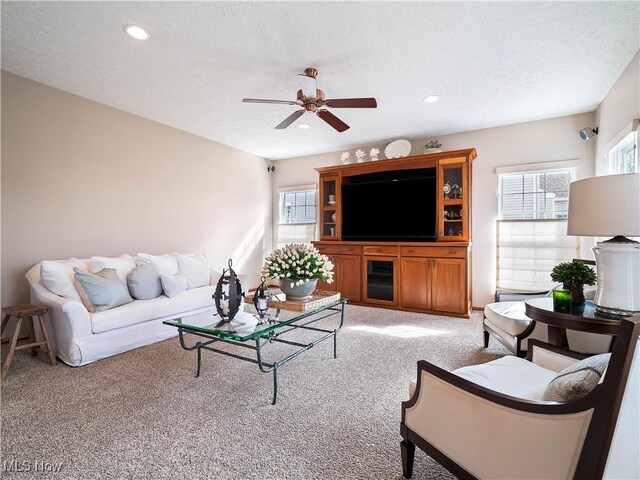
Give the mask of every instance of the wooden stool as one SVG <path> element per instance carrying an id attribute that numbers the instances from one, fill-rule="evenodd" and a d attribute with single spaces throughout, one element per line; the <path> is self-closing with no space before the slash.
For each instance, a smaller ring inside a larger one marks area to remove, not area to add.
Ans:
<path id="1" fill-rule="evenodd" d="M 9 341 L 9 350 L 6 358 L 1 367 L 1 377 L 4 379 L 9 368 L 14 352 L 18 350 L 30 348 L 33 356 L 37 356 L 37 351 L 36 347 L 40 346 L 44 350 L 45 345 L 52 365 L 56 365 L 56 359 L 51 344 L 46 326 L 42 315 L 47 314 L 48 308 L 43 306 L 29 305 L 24 305 L 10 306 L 2 308 L 3 317 L 0 329 L 0 335 L 4 335 L 7 326 L 11 317 L 15 317 L 17 321 L 14 331 Z M 22 321 L 24 317 L 31 317 L 32 321 L 28 322 L 29 335 L 27 343 L 17 345 L 18 337 L 21 329 Z M 34 325 L 37 316 L 44 338 L 42 341 L 36 341 Z"/>

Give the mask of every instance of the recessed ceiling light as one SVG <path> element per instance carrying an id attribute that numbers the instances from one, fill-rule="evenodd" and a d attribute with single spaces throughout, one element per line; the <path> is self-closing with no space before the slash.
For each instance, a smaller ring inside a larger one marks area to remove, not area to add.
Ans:
<path id="1" fill-rule="evenodd" d="M 302 123 L 298 124 L 298 127 L 302 129 L 305 129 L 310 128 L 310 124 L 306 123 Z"/>
<path id="2" fill-rule="evenodd" d="M 440 97 L 437 95 L 431 95 L 424 97 L 423 101 L 424 100 L 427 103 L 434 103 L 438 101 Z"/>
<path id="3" fill-rule="evenodd" d="M 148 31 L 141 27 L 136 25 L 126 25 L 123 30 L 130 36 L 138 40 L 145 40 L 151 37 Z"/>

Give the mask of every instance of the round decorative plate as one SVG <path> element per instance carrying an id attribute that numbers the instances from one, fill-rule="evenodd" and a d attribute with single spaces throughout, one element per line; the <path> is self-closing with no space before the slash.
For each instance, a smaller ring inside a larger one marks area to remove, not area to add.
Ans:
<path id="1" fill-rule="evenodd" d="M 392 142 L 385 148 L 385 155 L 388 159 L 405 157 L 409 155 L 411 151 L 411 143 L 407 140 L 403 139 L 399 139 Z"/>

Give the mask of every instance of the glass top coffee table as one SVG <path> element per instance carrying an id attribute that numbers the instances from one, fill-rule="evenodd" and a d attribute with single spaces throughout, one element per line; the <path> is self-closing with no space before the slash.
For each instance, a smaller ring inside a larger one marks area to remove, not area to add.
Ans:
<path id="1" fill-rule="evenodd" d="M 177 328 L 181 347 L 186 350 L 197 350 L 197 367 L 195 376 L 199 377 L 201 369 L 201 353 L 203 349 L 256 364 L 263 373 L 273 373 L 273 392 L 272 405 L 276 404 L 278 389 L 278 369 L 291 360 L 324 340 L 333 337 L 333 356 L 337 359 L 337 334 L 343 326 L 345 307 L 347 300 L 338 298 L 320 306 L 303 311 L 290 310 L 291 304 L 274 302 L 268 313 L 268 317 L 262 324 L 254 313 L 253 305 L 244 304 L 245 313 L 237 315 L 233 322 L 222 322 L 217 314 L 213 315 L 211 325 L 201 326 L 189 324 L 190 316 L 162 322 Z M 264 349 L 272 343 L 285 344 L 293 349 L 277 360 L 266 362 L 264 356 Z M 255 353 L 247 355 L 216 348 L 218 342 L 240 347 L 244 350 L 250 350 Z M 305 341 L 296 341 L 295 333 L 303 331 L 312 332 L 314 339 L 305 338 Z M 322 327 L 313 324 L 334 316 L 335 329 L 324 325 L 332 321 L 323 322 Z M 193 345 L 188 345 L 185 338 L 186 333 L 199 337 Z"/>

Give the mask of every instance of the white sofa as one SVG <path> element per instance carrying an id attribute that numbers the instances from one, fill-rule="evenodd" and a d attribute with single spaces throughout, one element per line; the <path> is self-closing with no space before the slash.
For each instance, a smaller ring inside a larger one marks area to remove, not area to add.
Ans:
<path id="1" fill-rule="evenodd" d="M 119 353 L 167 339 L 177 335 L 177 328 L 162 324 L 164 320 L 190 316 L 189 322 L 201 326 L 210 324 L 214 322 L 215 305 L 212 297 L 220 274 L 211 270 L 210 285 L 187 290 L 171 298 L 164 295 L 148 300 L 139 300 L 105 311 L 90 313 L 81 302 L 57 295 L 48 290 L 41 282 L 41 263 L 37 263 L 25 274 L 29 283 L 32 303 L 48 306 L 49 311 L 45 318 L 49 332 L 53 332 L 54 347 L 57 357 L 70 366 L 81 366 Z M 244 291 L 248 290 L 250 277 L 245 275 L 238 275 Z M 89 259 L 81 259 L 86 265 L 89 271 Z"/>

